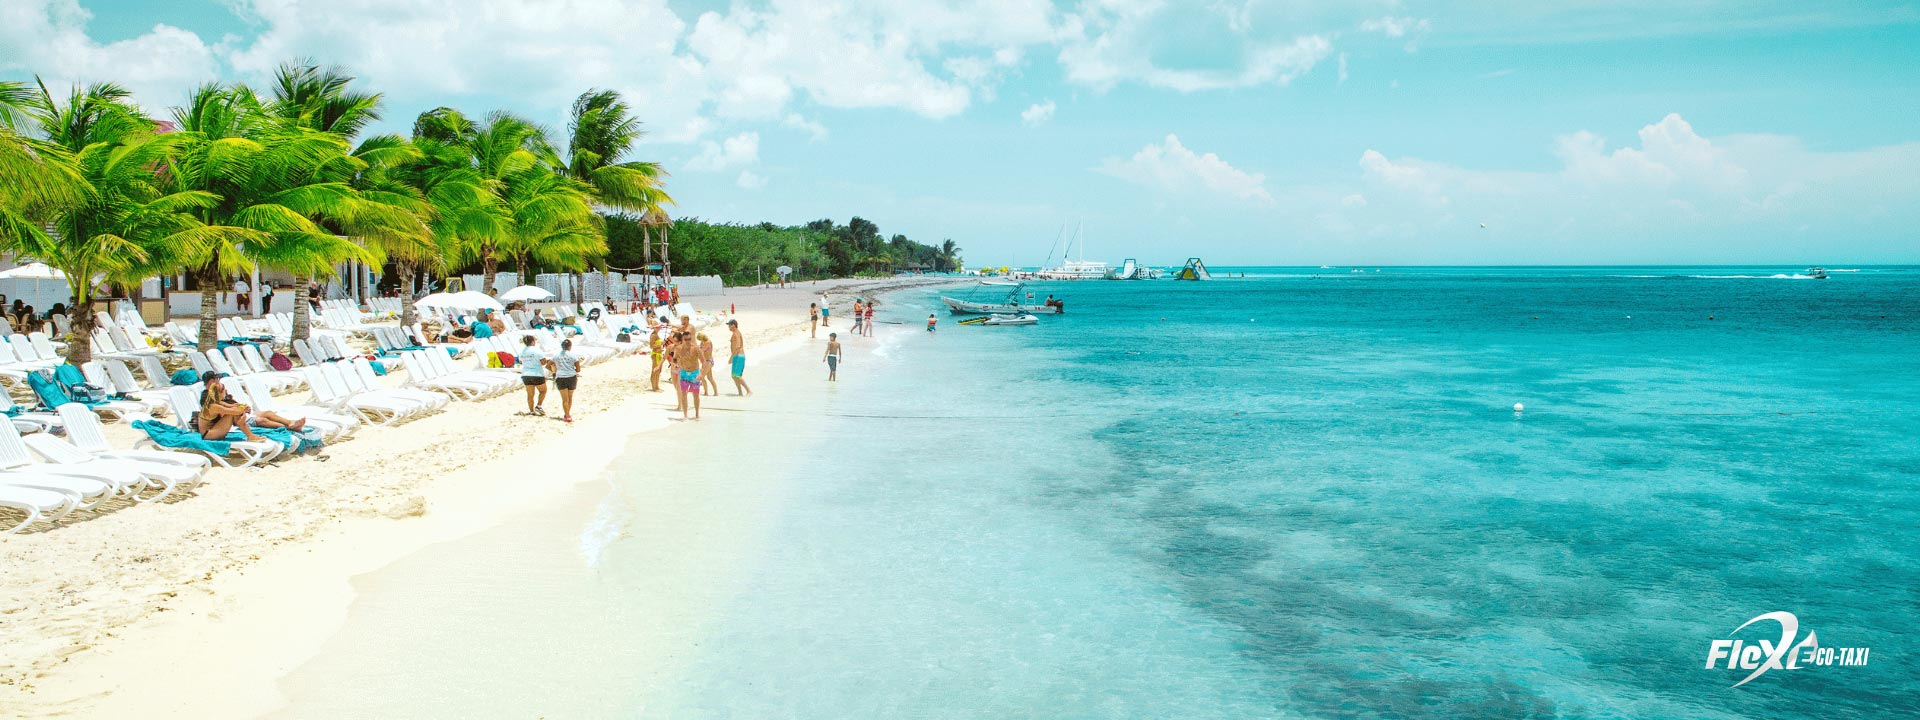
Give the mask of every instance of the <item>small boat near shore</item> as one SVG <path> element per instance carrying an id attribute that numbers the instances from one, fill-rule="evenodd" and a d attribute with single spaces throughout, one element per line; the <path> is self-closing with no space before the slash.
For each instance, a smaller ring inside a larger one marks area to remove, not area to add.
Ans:
<path id="1" fill-rule="evenodd" d="M 941 297 L 942 302 L 948 306 L 951 313 L 958 315 L 1033 314 L 1061 314 L 1064 308 L 1054 305 L 1024 305 L 1017 302 L 999 303 L 986 303 L 972 302 L 949 297 Z"/>
<path id="2" fill-rule="evenodd" d="M 1033 325 L 1038 323 L 1038 317 L 1030 313 L 1021 313 L 1017 314 L 997 314 L 984 317 L 971 318 L 960 321 L 961 324 L 972 325 L 996 326 Z"/>
<path id="3" fill-rule="evenodd" d="M 1811 267 L 1807 269 L 1806 274 L 1813 279 L 1828 279 L 1828 274 L 1827 270 L 1821 267 Z"/>

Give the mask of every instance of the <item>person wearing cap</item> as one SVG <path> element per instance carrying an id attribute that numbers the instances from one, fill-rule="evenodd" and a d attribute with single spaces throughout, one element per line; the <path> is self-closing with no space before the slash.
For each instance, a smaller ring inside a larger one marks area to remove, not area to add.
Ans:
<path id="1" fill-rule="evenodd" d="M 207 440 L 224 440 L 232 430 L 240 430 L 248 441 L 260 441 L 264 439 L 252 431 L 252 425 L 273 429 L 283 428 L 298 432 L 305 427 L 305 419 L 290 420 L 271 412 L 254 413 L 250 407 L 239 403 L 228 393 L 221 382 L 225 374 L 210 370 L 200 376 L 204 387 L 201 399 L 201 407 L 195 418 L 195 429 Z"/>
<path id="2" fill-rule="evenodd" d="M 746 357 L 744 351 L 744 338 L 739 329 L 737 320 L 730 319 L 727 323 L 731 333 L 730 342 L 730 363 L 732 380 L 736 388 L 736 396 L 750 396 L 753 392 L 744 380 L 743 376 L 746 365 Z"/>

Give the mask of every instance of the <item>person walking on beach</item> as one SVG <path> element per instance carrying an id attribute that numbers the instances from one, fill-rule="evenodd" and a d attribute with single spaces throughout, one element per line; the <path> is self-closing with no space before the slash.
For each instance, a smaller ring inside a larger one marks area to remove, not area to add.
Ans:
<path id="1" fill-rule="evenodd" d="M 736 396 L 749 396 L 753 393 L 743 377 L 746 365 L 746 357 L 744 351 L 744 338 L 740 331 L 736 320 L 729 320 L 727 324 L 731 332 L 730 343 L 730 366 L 732 380 L 736 388 Z"/>
<path id="2" fill-rule="evenodd" d="M 819 303 L 810 303 L 809 312 L 810 338 L 817 338 L 817 331 L 820 321 Z"/>
<path id="3" fill-rule="evenodd" d="M 529 335 L 522 338 L 522 350 L 516 361 L 521 370 L 521 377 L 526 393 L 527 415 L 544 416 L 543 404 L 547 393 L 546 361 L 536 344 L 535 338 Z"/>
<path id="4" fill-rule="evenodd" d="M 707 334 L 700 332 L 697 336 L 699 343 L 699 353 L 701 361 L 701 378 L 703 392 L 715 396 L 719 395 L 717 380 L 714 376 L 715 358 L 715 346 Z"/>
<path id="5" fill-rule="evenodd" d="M 571 409 L 574 393 L 578 385 L 579 358 L 571 353 L 572 344 L 570 338 L 560 342 L 560 352 L 544 361 L 553 374 L 554 385 L 561 398 L 564 422 L 573 423 Z"/>
<path id="6" fill-rule="evenodd" d="M 830 327 L 830 315 L 831 311 L 830 304 L 826 303 L 823 295 L 823 301 L 820 306 L 821 318 L 821 327 Z"/>
<path id="7" fill-rule="evenodd" d="M 875 329 L 874 312 L 875 303 L 870 301 L 866 305 L 864 312 L 863 322 L 863 326 L 866 336 L 873 337 Z"/>
<path id="8" fill-rule="evenodd" d="M 679 406 L 684 419 L 688 419 L 687 412 L 690 403 L 692 412 L 692 420 L 699 420 L 702 389 L 700 351 L 692 333 L 678 333 L 673 353 L 678 373 Z"/>
<path id="9" fill-rule="evenodd" d="M 837 368 L 841 355 L 841 345 L 837 339 L 837 333 L 830 333 L 829 340 L 823 359 L 829 369 L 828 381 L 837 381 Z"/>
<path id="10" fill-rule="evenodd" d="M 936 331 L 937 321 L 937 316 L 933 314 L 930 314 L 927 320 L 926 328 L 928 333 L 933 333 Z"/>
<path id="11" fill-rule="evenodd" d="M 864 315 L 864 304 L 860 298 L 856 298 L 852 310 L 852 331 L 854 335 L 858 336 L 862 335 L 862 326 Z"/>

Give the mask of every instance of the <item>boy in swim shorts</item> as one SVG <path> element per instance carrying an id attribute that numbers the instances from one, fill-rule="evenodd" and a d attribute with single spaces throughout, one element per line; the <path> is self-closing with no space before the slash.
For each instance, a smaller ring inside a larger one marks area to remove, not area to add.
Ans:
<path id="1" fill-rule="evenodd" d="M 676 389 L 679 396 L 679 406 L 685 420 L 687 415 L 690 398 L 693 420 L 699 420 L 701 391 L 701 354 L 693 333 L 689 332 L 676 333 L 676 346 L 673 353 L 676 367 L 679 369 Z"/>
<path id="2" fill-rule="evenodd" d="M 828 344 L 823 358 L 829 369 L 828 381 L 837 381 L 837 368 L 841 355 L 841 345 L 837 339 L 837 333 L 830 333 Z"/>

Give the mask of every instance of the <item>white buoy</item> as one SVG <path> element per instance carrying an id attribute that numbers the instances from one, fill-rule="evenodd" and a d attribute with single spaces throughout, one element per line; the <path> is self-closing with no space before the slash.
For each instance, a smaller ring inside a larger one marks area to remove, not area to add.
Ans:
<path id="1" fill-rule="evenodd" d="M 1517 414 L 1524 412 L 1524 405 L 1521 403 L 1515 403 L 1513 407 L 1513 411 Z"/>

